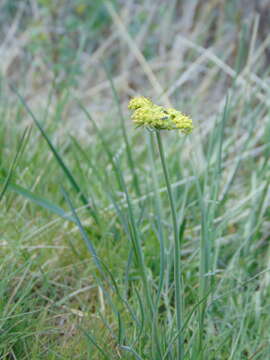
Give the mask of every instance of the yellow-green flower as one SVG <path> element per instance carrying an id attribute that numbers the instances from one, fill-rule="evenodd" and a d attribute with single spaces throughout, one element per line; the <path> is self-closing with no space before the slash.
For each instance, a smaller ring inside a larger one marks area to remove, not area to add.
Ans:
<path id="1" fill-rule="evenodd" d="M 167 110 L 169 114 L 171 117 L 176 129 L 178 129 L 184 133 L 186 134 L 190 133 L 193 129 L 194 128 L 193 126 L 192 119 L 187 116 L 179 111 L 178 111 L 173 108 L 168 108 Z"/>
<path id="2" fill-rule="evenodd" d="M 139 108 L 146 107 L 150 107 L 154 105 L 152 101 L 149 99 L 141 96 L 139 97 L 134 97 L 134 98 L 130 100 L 128 107 L 131 110 L 135 110 Z"/>
<path id="3" fill-rule="evenodd" d="M 171 120 L 169 115 L 163 107 L 152 104 L 154 105 L 150 106 L 137 108 L 132 115 L 132 119 L 135 124 L 139 126 L 145 126 L 149 128 L 153 128 L 161 130 L 162 129 L 170 130 L 173 129 L 173 123 Z"/>
<path id="4" fill-rule="evenodd" d="M 177 129 L 186 134 L 190 133 L 193 129 L 192 121 L 189 117 L 185 115 L 173 108 L 167 108 L 154 104 L 151 100 L 144 97 L 134 97 L 129 103 L 129 109 L 134 110 L 132 117 L 133 122 L 138 126 L 144 126 L 150 129 L 163 130 L 173 130 Z"/>

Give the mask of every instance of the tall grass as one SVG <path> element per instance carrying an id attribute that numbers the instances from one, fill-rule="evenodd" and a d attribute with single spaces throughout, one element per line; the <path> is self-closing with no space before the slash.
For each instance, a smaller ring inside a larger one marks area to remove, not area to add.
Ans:
<path id="1" fill-rule="evenodd" d="M 161 22 L 141 22 L 147 8 L 146 3 L 133 8 L 133 23 L 128 15 L 132 9 L 125 3 L 125 17 L 119 8 L 108 6 L 103 9 L 114 24 L 109 26 L 118 31 L 123 63 L 110 59 L 120 55 L 114 52 L 115 40 L 111 37 L 97 55 L 106 54 L 110 61 L 89 70 L 88 80 L 98 80 L 99 87 L 86 91 L 87 83 L 83 76 L 78 87 L 66 83 L 57 89 L 44 87 L 38 95 L 31 89 L 30 68 L 27 79 L 16 80 L 16 95 L 10 91 L 6 77 L 2 80 L 0 138 L 0 258 L 0 359 L 140 359 L 144 360 L 207 359 L 213 360 L 268 359 L 270 355 L 268 328 L 270 319 L 268 310 L 269 284 L 269 106 L 266 94 L 268 74 L 260 57 L 262 48 L 256 49 L 257 19 L 242 32 L 237 60 L 232 57 L 233 31 L 227 30 L 237 26 L 229 3 L 223 4 L 226 17 L 217 24 L 211 16 L 214 4 L 198 5 L 198 12 L 184 4 L 185 22 L 183 17 L 180 24 L 191 36 L 179 35 L 174 10 L 178 8 L 176 2 L 168 7 L 163 18 L 159 13 L 162 6 L 152 7 L 152 19 L 158 18 Z M 134 94 L 133 86 L 138 91 L 150 94 L 166 103 L 170 100 L 176 107 L 191 113 L 196 127 L 189 139 L 176 133 L 156 134 L 133 129 L 126 109 L 127 97 Z M 180 44 L 184 45 L 182 66 L 175 63 Z M 175 37 L 180 42 L 170 49 L 166 39 Z M 87 67 L 86 57 L 78 55 L 82 68 Z M 197 15 L 194 27 L 190 26 L 193 10 Z M 119 73 L 126 75 L 124 86 L 119 80 Z M 205 48 L 210 40 L 216 49 Z M 159 84 L 164 84 L 164 93 L 160 93 Z M 171 61 L 170 72 L 166 66 L 166 60 Z M 153 57 L 158 48 L 161 57 Z M 137 27 L 143 32 L 136 37 Z M 134 69 L 135 76 L 130 75 L 130 68 Z M 213 39 L 208 38 L 210 28 Z M 129 84 L 129 76 L 135 84 Z M 169 51 L 164 59 L 165 48 Z"/>

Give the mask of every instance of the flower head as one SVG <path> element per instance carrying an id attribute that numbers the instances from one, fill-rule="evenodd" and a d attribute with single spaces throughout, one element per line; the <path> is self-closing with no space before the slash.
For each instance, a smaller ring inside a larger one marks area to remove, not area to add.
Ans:
<path id="1" fill-rule="evenodd" d="M 189 117 L 185 115 L 173 108 L 167 108 L 154 104 L 151 100 L 144 97 L 134 97 L 129 103 L 129 109 L 134 110 L 132 117 L 133 122 L 138 126 L 144 126 L 151 129 L 162 130 L 173 130 L 177 129 L 186 134 L 190 133 L 193 129 L 192 121 Z"/>
<path id="2" fill-rule="evenodd" d="M 171 117 L 176 129 L 178 129 L 184 133 L 187 134 L 193 131 L 193 126 L 192 119 L 190 118 L 186 115 L 178 111 L 173 108 L 168 108 L 167 110 L 170 116 Z"/>
<path id="3" fill-rule="evenodd" d="M 149 128 L 163 130 L 161 129 L 169 130 L 173 129 L 173 124 L 171 120 L 169 115 L 163 107 L 155 105 L 150 106 L 146 107 L 142 107 L 135 110 L 132 116 L 132 119 L 136 125 L 141 126 L 145 126 Z"/>
<path id="4" fill-rule="evenodd" d="M 139 97 L 134 97 L 134 98 L 130 100 L 128 107 L 131 110 L 135 110 L 139 108 L 145 107 L 149 107 L 153 106 L 153 102 L 149 99 L 145 97 L 141 96 Z"/>

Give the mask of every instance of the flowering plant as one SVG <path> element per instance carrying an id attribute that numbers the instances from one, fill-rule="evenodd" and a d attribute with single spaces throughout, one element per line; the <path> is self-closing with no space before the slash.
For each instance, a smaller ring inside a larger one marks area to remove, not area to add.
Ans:
<path id="1" fill-rule="evenodd" d="M 131 99 L 128 106 L 130 110 L 134 110 L 132 117 L 133 122 L 138 126 L 145 126 L 146 128 L 160 130 L 173 130 L 177 129 L 186 134 L 190 133 L 193 129 L 192 120 L 187 116 L 173 108 L 166 108 L 155 104 L 149 99 L 141 96 L 139 97 L 135 97 Z"/>

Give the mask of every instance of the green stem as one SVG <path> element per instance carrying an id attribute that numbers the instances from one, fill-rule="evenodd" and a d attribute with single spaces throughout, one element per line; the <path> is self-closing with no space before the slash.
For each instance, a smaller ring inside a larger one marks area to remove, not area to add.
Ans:
<path id="1" fill-rule="evenodd" d="M 183 319 L 182 308 L 182 300 L 181 277 L 180 249 L 178 232 L 177 219 L 176 211 L 172 193 L 172 191 L 168 173 L 164 152 L 161 135 L 159 131 L 156 131 L 156 135 L 158 146 L 160 156 L 167 189 L 169 200 L 172 216 L 173 225 L 174 241 L 174 269 L 175 291 L 176 313 L 177 326 L 177 330 L 179 333 L 178 337 L 177 352 L 177 360 L 182 360 L 184 356 L 184 348 L 182 336 L 181 332 Z"/>

